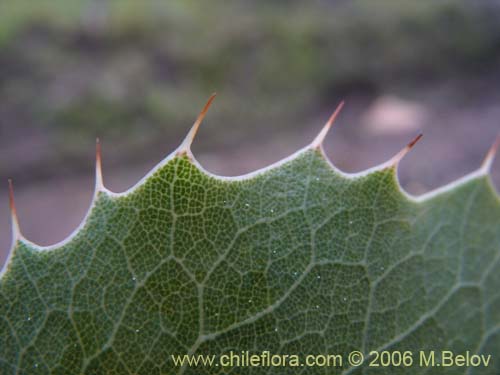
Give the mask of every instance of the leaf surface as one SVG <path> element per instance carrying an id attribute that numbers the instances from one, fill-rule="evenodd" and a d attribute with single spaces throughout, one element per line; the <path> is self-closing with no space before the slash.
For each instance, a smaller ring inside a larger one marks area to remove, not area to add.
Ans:
<path id="1" fill-rule="evenodd" d="M 349 177 L 333 168 L 318 149 L 307 148 L 274 167 L 244 178 L 219 178 L 207 173 L 188 155 L 177 153 L 161 164 L 133 189 L 123 195 L 100 190 L 82 227 L 70 240 L 46 250 L 19 238 L 0 282 L 0 374 L 173 374 L 234 373 L 387 374 L 388 368 L 352 367 L 344 360 L 342 368 L 306 367 L 257 367 L 223 368 L 211 366 L 174 367 L 170 354 L 217 354 L 246 351 L 292 354 L 342 354 L 345 358 L 353 349 L 368 355 L 371 350 L 412 351 L 448 350 L 493 355 L 489 367 L 410 367 L 392 368 L 390 373 L 419 374 L 500 374 L 500 201 L 487 175 L 478 174 L 421 199 L 412 199 L 401 191 L 394 168 L 388 167 Z"/>

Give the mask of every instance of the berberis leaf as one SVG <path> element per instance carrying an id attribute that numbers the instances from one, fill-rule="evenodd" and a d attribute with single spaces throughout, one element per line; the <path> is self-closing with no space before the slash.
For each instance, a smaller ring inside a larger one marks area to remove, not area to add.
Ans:
<path id="1" fill-rule="evenodd" d="M 217 177 L 205 171 L 193 158 L 189 146 L 206 111 L 206 107 L 183 144 L 132 189 L 119 195 L 103 188 L 99 165 L 94 203 L 81 227 L 66 241 L 44 249 L 21 236 L 14 217 L 14 245 L 0 280 L 0 374 L 202 374 L 206 373 L 415 374 L 499 374 L 500 366 L 500 201 L 489 179 L 488 170 L 493 157 L 493 150 L 481 169 L 447 187 L 418 198 L 409 197 L 399 186 L 395 169 L 408 147 L 386 164 L 359 174 L 347 175 L 334 168 L 323 155 L 321 143 L 336 114 L 312 144 L 282 162 L 258 172 L 237 178 Z M 218 356 L 232 351 L 241 356 L 266 353 L 299 357 L 300 364 L 243 366 L 243 362 L 224 367 Z M 173 355 L 216 355 L 214 364 L 177 364 Z M 340 355 L 342 361 L 328 367 L 306 364 L 306 355 Z M 348 355 L 357 350 L 366 358 L 362 366 L 354 366 Z M 389 364 L 385 355 L 369 355 L 373 351 L 388 351 L 391 356 Z M 442 350 L 464 358 L 465 363 L 449 358 Z M 412 355 L 398 362 L 398 352 Z"/>

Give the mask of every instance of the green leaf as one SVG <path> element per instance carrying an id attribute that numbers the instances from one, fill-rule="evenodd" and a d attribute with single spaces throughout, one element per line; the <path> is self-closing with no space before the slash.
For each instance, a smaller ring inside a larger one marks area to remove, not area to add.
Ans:
<path id="1" fill-rule="evenodd" d="M 389 163 L 361 174 L 347 176 L 332 167 L 321 152 L 321 138 L 289 158 L 265 170 L 237 178 L 222 178 L 209 174 L 196 163 L 188 148 L 199 121 L 184 144 L 131 190 L 118 195 L 103 188 L 99 179 L 94 203 L 83 225 L 66 241 L 47 249 L 33 244 L 18 234 L 0 283 L 0 374 L 141 374 L 268 373 L 423 374 L 499 374 L 500 367 L 500 202 L 485 168 L 445 188 L 417 199 L 402 192 L 395 172 L 401 154 Z M 304 356 L 308 354 L 342 354 L 343 367 L 175 367 L 170 354 L 224 354 L 232 350 Z M 419 367 L 418 352 L 430 350 L 492 355 L 489 367 Z M 346 356 L 355 349 L 369 357 L 370 351 L 412 351 L 414 363 L 409 367 L 369 367 L 369 359 L 360 367 L 350 367 Z"/>

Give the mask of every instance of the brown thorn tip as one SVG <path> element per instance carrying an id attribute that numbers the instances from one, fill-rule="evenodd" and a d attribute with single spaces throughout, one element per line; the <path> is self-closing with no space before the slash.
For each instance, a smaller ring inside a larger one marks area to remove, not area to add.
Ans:
<path id="1" fill-rule="evenodd" d="M 9 189 L 9 202 L 11 214 L 12 222 L 12 227 L 13 235 L 14 239 L 19 238 L 20 235 L 18 219 L 16 206 L 15 205 L 14 194 L 13 183 L 11 179 L 8 179 Z"/>
<path id="2" fill-rule="evenodd" d="M 490 148 L 487 153 L 482 164 L 481 168 L 485 173 L 489 173 L 492 165 L 500 147 L 500 134 L 498 134 L 495 141 Z"/>
<path id="3" fill-rule="evenodd" d="M 423 134 L 421 134 L 417 135 L 410 143 L 409 142 L 407 146 L 410 150 L 423 136 Z"/>
<path id="4" fill-rule="evenodd" d="M 98 163 L 99 165 L 101 162 L 101 146 L 99 138 L 96 138 L 96 160 Z"/>
<path id="5" fill-rule="evenodd" d="M 318 135 L 314 140 L 311 145 L 312 147 L 317 148 L 321 146 L 328 133 L 328 132 L 334 123 L 345 103 L 343 99 L 338 105 L 335 110 L 330 117 Z"/>
<path id="6" fill-rule="evenodd" d="M 400 151 L 392 158 L 386 163 L 390 166 L 395 167 L 400 163 L 400 162 L 406 155 L 415 145 L 423 136 L 423 134 L 419 134 Z"/>
<path id="7" fill-rule="evenodd" d="M 186 151 L 190 148 L 191 144 L 194 139 L 203 120 L 217 94 L 214 92 L 207 101 L 201 112 L 199 114 L 195 122 L 181 145 L 180 150 L 181 148 L 181 153 Z"/>
<path id="8" fill-rule="evenodd" d="M 14 196 L 13 184 L 12 179 L 8 179 L 9 189 L 9 198 L 10 208 L 12 213 L 16 213 L 16 210 Z"/>
<path id="9" fill-rule="evenodd" d="M 96 191 L 100 191 L 103 187 L 102 166 L 102 156 L 100 139 L 96 137 Z"/>

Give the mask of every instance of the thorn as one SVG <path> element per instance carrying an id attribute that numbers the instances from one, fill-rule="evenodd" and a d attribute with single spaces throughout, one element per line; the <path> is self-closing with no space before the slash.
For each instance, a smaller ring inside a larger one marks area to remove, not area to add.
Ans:
<path id="1" fill-rule="evenodd" d="M 13 184 L 11 179 L 8 180 L 9 188 L 9 200 L 11 215 L 12 235 L 14 243 L 15 242 L 20 238 L 21 238 L 21 234 L 16 207 L 15 205 L 14 194 Z"/>
<path id="2" fill-rule="evenodd" d="M 103 190 L 103 186 L 102 165 L 102 161 L 101 144 L 99 138 L 96 138 L 96 175 L 95 179 L 96 187 L 96 192 Z"/>
<path id="3" fill-rule="evenodd" d="M 204 107 L 198 116 L 195 122 L 184 140 L 181 144 L 179 148 L 179 153 L 187 153 L 190 149 L 192 143 L 204 118 L 217 94 L 213 93 L 210 97 L 206 103 Z"/>
<path id="4" fill-rule="evenodd" d="M 400 162 L 414 146 L 418 141 L 422 138 L 423 134 L 419 134 L 400 151 L 386 163 L 387 166 L 392 167 L 397 167 L 397 166 Z"/>
<path id="5" fill-rule="evenodd" d="M 329 119 L 320 132 L 311 144 L 311 147 L 316 149 L 322 146 L 324 140 L 329 131 L 343 107 L 346 101 L 342 100 L 338 105 L 334 112 L 332 114 Z"/>
<path id="6" fill-rule="evenodd" d="M 481 166 L 480 170 L 487 174 L 490 172 L 492 164 L 493 164 L 496 154 L 497 154 L 500 147 L 500 134 L 498 134 L 495 141 L 490 148 L 485 157 Z"/>

